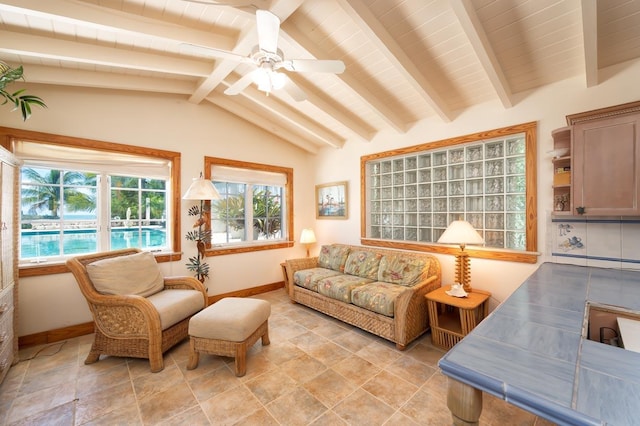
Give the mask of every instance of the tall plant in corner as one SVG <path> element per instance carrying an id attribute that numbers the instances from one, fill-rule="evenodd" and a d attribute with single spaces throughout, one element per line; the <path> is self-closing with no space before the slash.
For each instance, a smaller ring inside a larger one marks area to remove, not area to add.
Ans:
<path id="1" fill-rule="evenodd" d="M 32 105 L 35 105 L 46 108 L 46 105 L 40 97 L 32 95 L 25 94 L 25 89 L 21 89 L 11 93 L 6 90 L 6 87 L 10 84 L 18 80 L 24 80 L 23 73 L 23 67 L 13 68 L 4 62 L 0 60 L 0 97 L 5 99 L 0 105 L 4 105 L 10 103 L 14 105 L 14 110 L 20 109 L 23 120 L 26 121 L 31 115 L 31 109 Z"/>

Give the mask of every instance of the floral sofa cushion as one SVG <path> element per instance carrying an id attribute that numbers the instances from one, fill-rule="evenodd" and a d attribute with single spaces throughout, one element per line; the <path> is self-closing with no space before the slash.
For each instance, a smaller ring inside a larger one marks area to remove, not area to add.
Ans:
<path id="1" fill-rule="evenodd" d="M 395 301 L 398 295 L 408 289 L 400 285 L 381 282 L 375 282 L 352 289 L 351 300 L 353 304 L 362 308 L 390 317 L 394 316 Z"/>
<path id="2" fill-rule="evenodd" d="M 341 273 L 330 269 L 322 268 L 318 267 L 304 270 L 296 271 L 294 274 L 294 283 L 300 286 L 316 292 L 318 291 L 318 281 L 328 277 L 339 275 Z"/>
<path id="3" fill-rule="evenodd" d="M 318 260 L 318 266 L 322 268 L 330 269 L 335 271 L 344 272 L 344 269 L 347 258 L 350 251 L 350 247 L 338 244 L 331 245 L 325 245 L 321 247 Z"/>
<path id="4" fill-rule="evenodd" d="M 356 250 L 350 252 L 346 261 L 344 272 L 348 274 L 369 279 L 373 281 L 377 280 L 380 262 L 382 255 L 372 251 Z"/>
<path id="5" fill-rule="evenodd" d="M 373 280 L 351 275 L 338 275 L 320 280 L 317 284 L 317 289 L 318 293 L 334 299 L 342 301 L 347 303 L 351 303 L 351 294 L 353 289 L 371 282 L 373 282 Z"/>
<path id="6" fill-rule="evenodd" d="M 399 284 L 403 286 L 412 286 L 418 283 L 424 278 L 423 274 L 427 274 L 429 270 L 429 265 L 425 265 L 428 260 L 422 259 L 417 259 L 412 257 L 399 255 L 385 255 L 381 260 L 377 280 L 388 283 Z"/>

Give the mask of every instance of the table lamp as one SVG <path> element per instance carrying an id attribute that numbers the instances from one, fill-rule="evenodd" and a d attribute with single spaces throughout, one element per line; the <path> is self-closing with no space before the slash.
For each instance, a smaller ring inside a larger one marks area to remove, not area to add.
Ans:
<path id="1" fill-rule="evenodd" d="M 212 200 L 221 198 L 219 193 L 210 180 L 204 179 L 201 173 L 199 178 L 194 178 L 192 183 L 182 198 L 185 200 L 196 200 L 200 201 L 200 206 L 192 206 L 188 211 L 189 216 L 200 216 L 193 226 L 199 230 L 188 232 L 186 236 L 187 240 L 196 242 L 198 253 L 196 257 L 189 258 L 188 269 L 194 272 L 197 279 L 204 283 L 204 279 L 208 277 L 209 268 L 208 264 L 204 262 L 206 245 L 211 239 L 211 231 L 206 229 L 203 231 L 202 226 L 206 223 L 209 216 L 210 207 L 204 204 L 204 200 Z"/>
<path id="2" fill-rule="evenodd" d="M 452 222 L 438 240 L 438 243 L 451 244 L 460 244 L 460 252 L 456 254 L 455 278 L 456 282 L 462 284 L 465 292 L 469 293 L 472 291 L 470 281 L 471 272 L 470 271 L 470 263 L 468 254 L 465 250 L 465 244 L 484 244 L 484 240 L 469 222 L 462 220 L 457 220 Z"/>
<path id="3" fill-rule="evenodd" d="M 308 228 L 307 229 L 303 229 L 301 234 L 300 243 L 306 246 L 306 253 L 307 257 L 310 257 L 309 246 L 317 241 L 313 230 L 314 229 Z"/>

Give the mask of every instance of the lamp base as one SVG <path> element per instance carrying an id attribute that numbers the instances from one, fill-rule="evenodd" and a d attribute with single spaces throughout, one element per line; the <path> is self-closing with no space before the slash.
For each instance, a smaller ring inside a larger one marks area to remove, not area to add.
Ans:
<path id="1" fill-rule="evenodd" d="M 468 254 L 462 250 L 456 255 L 456 259 L 455 272 L 456 282 L 462 284 L 464 291 L 468 293 L 472 292 L 470 276 L 471 276 L 470 267 L 470 262 Z"/>

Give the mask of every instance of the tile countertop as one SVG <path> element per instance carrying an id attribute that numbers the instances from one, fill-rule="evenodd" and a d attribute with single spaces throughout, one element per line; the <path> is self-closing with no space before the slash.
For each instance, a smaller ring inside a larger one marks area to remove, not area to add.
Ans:
<path id="1" fill-rule="evenodd" d="M 585 315 L 587 303 L 610 305 L 640 312 L 640 272 L 544 263 L 503 303 L 440 360 L 439 365 L 445 375 L 500 398 L 558 424 L 584 425 L 625 425 L 638 424 L 640 417 L 640 353 L 630 351 L 582 338 L 586 324 Z"/>

